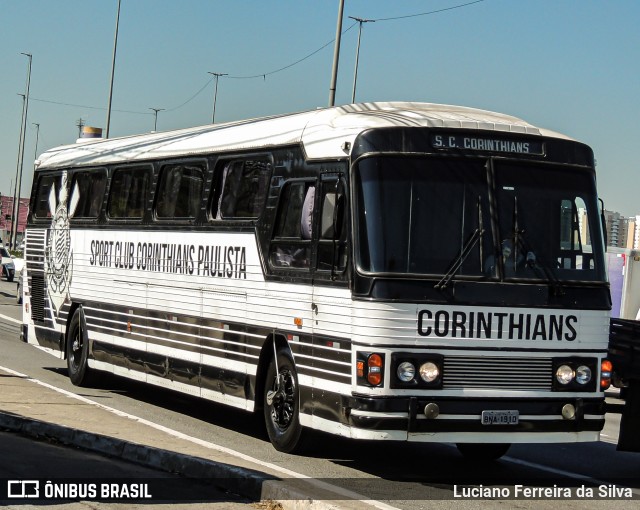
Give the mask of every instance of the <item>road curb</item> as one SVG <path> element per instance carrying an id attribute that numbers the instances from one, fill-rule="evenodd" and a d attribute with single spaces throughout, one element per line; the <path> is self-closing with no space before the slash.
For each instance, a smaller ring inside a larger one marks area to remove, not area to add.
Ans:
<path id="1" fill-rule="evenodd" d="M 39 439 L 47 439 L 93 452 L 174 474 L 179 474 L 189 478 L 214 480 L 216 486 L 254 501 L 272 501 L 280 503 L 285 510 L 329 510 L 370 507 L 362 502 L 354 500 L 327 501 L 312 498 L 298 487 L 292 486 L 297 480 L 283 480 L 262 472 L 140 444 L 112 437 L 76 429 L 0 411 L 0 429 L 6 430 Z"/>

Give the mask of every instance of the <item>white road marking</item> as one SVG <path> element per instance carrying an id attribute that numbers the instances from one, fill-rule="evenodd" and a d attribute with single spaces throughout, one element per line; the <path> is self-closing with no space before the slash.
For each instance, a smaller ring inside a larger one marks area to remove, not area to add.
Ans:
<path id="1" fill-rule="evenodd" d="M 4 314 L 0 314 L 0 319 L 1 319 L 17 324 L 22 325 L 23 323 L 22 321 L 5 315 Z"/>
<path id="2" fill-rule="evenodd" d="M 317 487 L 340 495 L 350 499 L 357 500 L 383 510 L 399 510 L 399 509 L 379 501 L 367 499 L 362 495 L 341 487 L 335 486 L 308 476 L 250 456 L 223 446 L 196 438 L 122 411 L 104 405 L 87 398 L 49 384 L 8 368 L 0 366 L 0 369 L 16 376 L 20 377 L 67 396 L 108 411 L 118 416 L 128 418 L 173 436 L 209 449 L 225 453 L 275 471 L 292 478 L 305 479 Z"/>

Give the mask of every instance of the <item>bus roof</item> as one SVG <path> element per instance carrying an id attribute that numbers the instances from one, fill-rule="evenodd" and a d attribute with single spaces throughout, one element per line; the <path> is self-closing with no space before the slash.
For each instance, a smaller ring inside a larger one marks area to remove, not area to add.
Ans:
<path id="1" fill-rule="evenodd" d="M 433 127 L 459 129 L 476 129 L 569 139 L 564 135 L 536 127 L 518 118 L 498 113 L 465 107 L 411 102 L 371 102 L 324 108 L 303 112 L 252 119 L 163 132 L 157 132 L 118 138 L 92 140 L 51 149 L 42 154 L 35 164 L 39 169 L 112 164 L 121 162 L 141 161 L 228 151 L 257 150 L 278 146 L 302 144 L 308 159 L 345 158 L 357 135 L 366 129 L 388 127 Z"/>

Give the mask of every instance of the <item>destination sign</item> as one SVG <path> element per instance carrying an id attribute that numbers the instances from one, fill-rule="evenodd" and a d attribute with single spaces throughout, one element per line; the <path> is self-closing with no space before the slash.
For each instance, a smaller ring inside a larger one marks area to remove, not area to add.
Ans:
<path id="1" fill-rule="evenodd" d="M 544 146 L 542 142 L 529 140 L 508 139 L 479 137 L 456 134 L 431 134 L 431 145 L 437 149 L 459 149 L 480 151 L 506 153 L 540 155 L 544 155 Z"/>

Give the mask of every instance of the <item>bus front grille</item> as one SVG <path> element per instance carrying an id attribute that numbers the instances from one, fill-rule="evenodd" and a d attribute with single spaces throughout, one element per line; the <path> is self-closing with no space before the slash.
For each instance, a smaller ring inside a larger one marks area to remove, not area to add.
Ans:
<path id="1" fill-rule="evenodd" d="M 484 389 L 539 390 L 552 391 L 552 360 L 548 358 L 527 358 L 488 356 L 473 357 L 469 356 L 446 356 L 444 360 L 443 379 L 443 389 L 459 389 L 463 388 Z"/>

